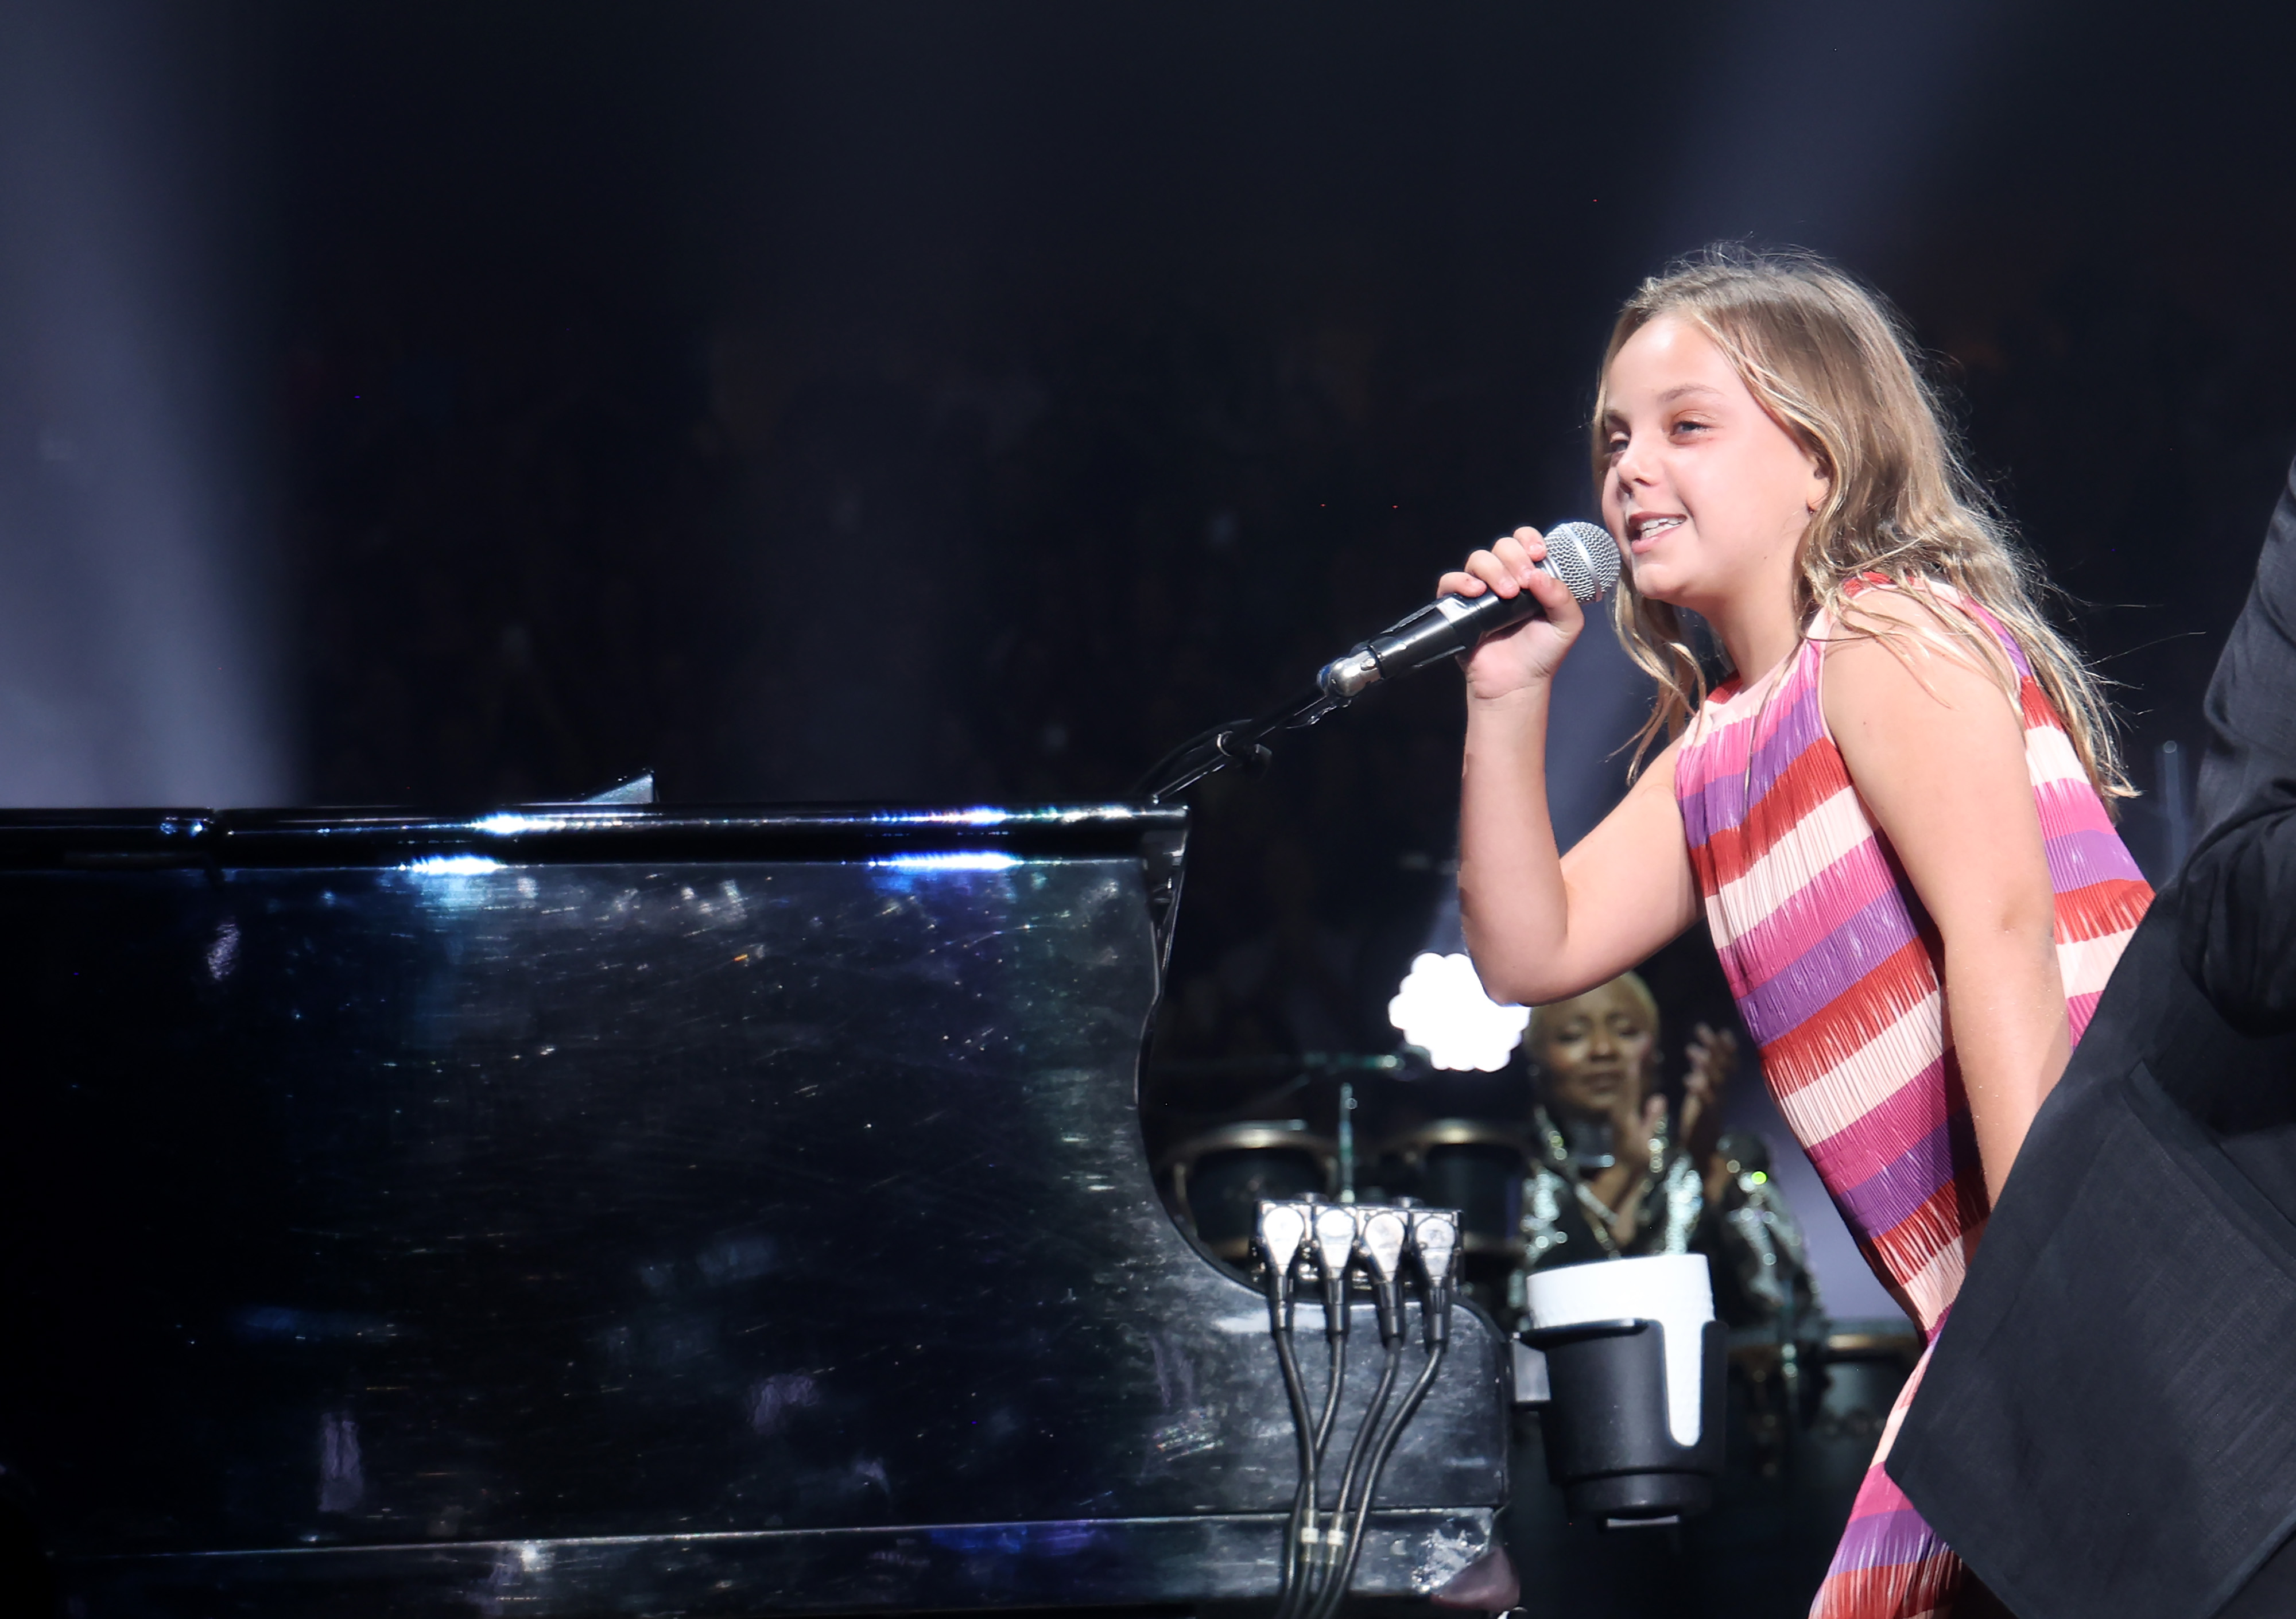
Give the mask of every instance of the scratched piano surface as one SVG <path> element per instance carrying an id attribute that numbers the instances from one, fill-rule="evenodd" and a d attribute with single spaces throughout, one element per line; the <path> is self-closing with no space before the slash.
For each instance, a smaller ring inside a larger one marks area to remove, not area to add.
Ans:
<path id="1" fill-rule="evenodd" d="M 1295 1445 L 1259 1295 L 1190 1247 L 1152 1191 L 1134 1106 L 1139 1059 L 1174 913 L 1185 824 L 1177 810 L 1090 805 L 969 813 L 545 809 L 474 818 L 119 812 L 0 816 L 0 1016 L 8 1032 L 0 1258 L 0 1502 L 42 1537 L 78 1615 L 773 1612 L 1175 1604 L 1271 1594 Z M 1433 1592 L 1486 1551 L 1506 1487 L 1504 1340 L 1471 1315 L 1389 1471 L 1358 1587 L 1395 1595 Z"/>

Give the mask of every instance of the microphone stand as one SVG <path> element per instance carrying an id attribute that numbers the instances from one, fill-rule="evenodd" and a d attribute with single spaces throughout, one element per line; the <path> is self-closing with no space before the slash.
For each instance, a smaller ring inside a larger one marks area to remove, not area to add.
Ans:
<path id="1" fill-rule="evenodd" d="M 1253 775 L 1264 770 L 1274 756 L 1267 741 L 1283 732 L 1305 729 L 1349 704 L 1351 697 L 1318 685 L 1257 717 L 1226 723 L 1198 735 L 1168 753 L 1144 777 L 1136 794 L 1150 803 L 1162 803 L 1229 765 L 1239 765 Z"/>
<path id="2" fill-rule="evenodd" d="M 1151 803 L 1162 802 L 1231 764 L 1258 774 L 1273 758 L 1267 740 L 1283 731 L 1305 729 L 1345 706 L 1374 684 L 1467 652 L 1486 634 L 1500 630 L 1539 611 L 1536 599 L 1525 592 L 1505 599 L 1488 593 L 1474 598 L 1444 595 L 1320 669 L 1313 688 L 1260 716 L 1214 727 L 1170 752 L 1148 773 L 1136 792 Z M 1620 560 L 1610 533 L 1591 523 L 1566 522 L 1548 534 L 1548 559 L 1539 568 L 1564 584 L 1581 604 L 1592 604 L 1607 593 L 1618 577 Z"/>

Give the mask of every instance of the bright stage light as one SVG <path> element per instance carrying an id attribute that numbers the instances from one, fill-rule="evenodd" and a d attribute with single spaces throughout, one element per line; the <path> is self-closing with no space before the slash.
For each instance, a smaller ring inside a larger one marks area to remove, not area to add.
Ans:
<path id="1" fill-rule="evenodd" d="M 1390 1021 L 1408 1043 L 1424 1049 L 1433 1067 L 1443 1070 L 1493 1072 L 1504 1067 L 1521 1040 L 1530 1016 L 1529 1008 L 1495 1004 L 1485 992 L 1467 954 L 1441 955 L 1430 952 L 1417 955 L 1389 1008 Z"/>

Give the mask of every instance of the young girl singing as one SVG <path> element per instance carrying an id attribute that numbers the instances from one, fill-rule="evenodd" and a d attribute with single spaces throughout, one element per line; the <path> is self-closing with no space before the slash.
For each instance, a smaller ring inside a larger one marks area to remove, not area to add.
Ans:
<path id="1" fill-rule="evenodd" d="M 1487 989 L 1500 1002 L 1548 1003 L 1611 979 L 1705 916 L 1772 1092 L 1877 1273 L 1933 1341 L 2020 1144 L 2151 895 L 2103 807 L 2126 792 L 2098 683 L 2036 608 L 2031 568 L 1969 478 L 1897 324 L 1876 298 L 1830 267 L 1808 258 L 1711 252 L 1643 287 L 1619 316 L 1600 376 L 1592 443 L 1603 518 L 1630 561 L 1615 605 L 1621 637 L 1658 685 L 1643 745 L 1670 735 L 1612 814 L 1565 855 L 1558 852 L 1547 814 L 1543 751 L 1551 678 L 1585 622 L 1569 593 L 1532 566 L 1545 555 L 1538 532 L 1521 528 L 1441 581 L 1447 593 L 1534 593 L 1546 614 L 1480 644 L 1469 665 L 1460 881 L 1467 938 Z M 1973 1611 L 1985 1599 L 1882 1469 L 1919 1367 L 1899 1399 L 1812 1613 L 1823 1619 L 1878 1619 Z M 1709 693 L 1680 615 L 1703 618 L 1735 673 Z"/>

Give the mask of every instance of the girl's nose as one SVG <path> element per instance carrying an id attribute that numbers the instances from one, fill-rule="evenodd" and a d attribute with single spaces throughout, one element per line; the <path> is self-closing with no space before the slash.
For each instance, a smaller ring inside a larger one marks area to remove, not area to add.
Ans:
<path id="1" fill-rule="evenodd" d="M 1612 474 L 1620 491 L 1649 481 L 1649 470 L 1643 465 L 1646 458 L 1641 451 L 1644 441 L 1639 437 L 1629 437 L 1621 447 L 1612 464 Z"/>

